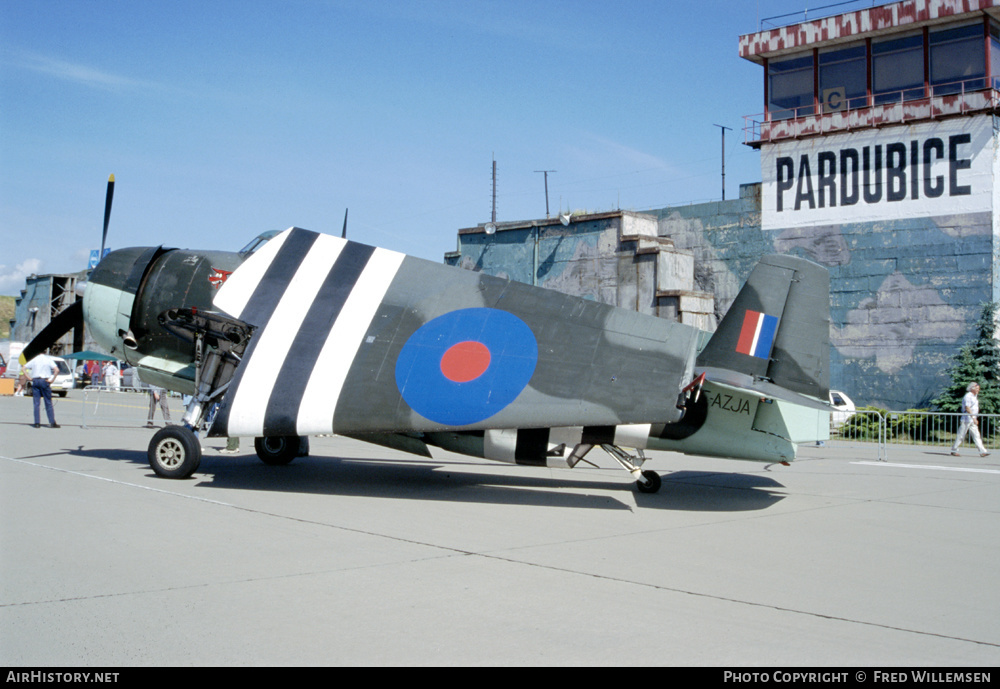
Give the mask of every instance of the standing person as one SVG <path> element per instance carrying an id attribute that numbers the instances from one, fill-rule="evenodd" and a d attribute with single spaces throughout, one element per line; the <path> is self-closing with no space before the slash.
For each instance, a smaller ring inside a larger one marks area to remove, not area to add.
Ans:
<path id="1" fill-rule="evenodd" d="M 979 411 L 978 398 L 980 386 L 974 382 L 967 385 L 967 392 L 963 398 L 961 405 L 962 414 L 959 430 L 951 451 L 951 455 L 959 456 L 958 449 L 968 433 L 971 432 L 973 440 L 982 457 L 989 454 L 984 447 L 978 427 L 978 415 Z"/>
<path id="2" fill-rule="evenodd" d="M 163 419 L 166 425 L 172 425 L 168 401 L 168 396 L 164 388 L 148 384 L 149 398 L 149 408 L 146 426 L 148 429 L 154 427 L 154 419 L 156 406 L 159 405 Z M 143 384 L 139 377 L 138 369 L 133 368 L 133 387 L 141 387 Z"/>
<path id="3" fill-rule="evenodd" d="M 51 384 L 57 376 L 58 368 L 53 359 L 44 353 L 35 357 L 24 366 L 27 377 L 31 379 L 32 385 L 34 428 L 40 428 L 40 401 L 44 398 L 46 413 L 49 421 L 50 427 L 55 428 L 61 427 L 55 422 L 54 410 L 52 402 Z"/>
<path id="4" fill-rule="evenodd" d="M 89 385 L 94 386 L 100 385 L 102 380 L 101 367 L 98 361 L 92 360 L 87 362 L 86 372 L 89 378 Z"/>
<path id="5" fill-rule="evenodd" d="M 112 391 L 118 391 L 120 388 L 120 372 L 115 361 L 107 361 L 103 368 L 103 381 L 105 386 Z"/>
<path id="6" fill-rule="evenodd" d="M 172 424 L 168 402 L 168 397 L 164 388 L 150 385 L 149 390 L 150 399 L 149 404 L 149 412 L 146 427 L 154 427 L 153 419 L 154 419 L 156 405 L 159 405 L 163 419 L 166 425 Z"/>

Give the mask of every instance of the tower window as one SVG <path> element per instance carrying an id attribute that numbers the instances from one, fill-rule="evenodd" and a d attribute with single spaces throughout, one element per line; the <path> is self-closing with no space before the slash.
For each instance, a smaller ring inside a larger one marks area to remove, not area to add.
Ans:
<path id="1" fill-rule="evenodd" d="M 811 54 L 782 60 L 776 60 L 768 62 L 768 112 L 772 120 L 786 119 L 814 114 L 813 58 Z"/>
<path id="2" fill-rule="evenodd" d="M 834 112 L 844 110 L 861 108 L 867 106 L 867 71 L 866 46 L 862 44 L 852 47 L 819 53 L 819 86 L 822 112 Z"/>
<path id="3" fill-rule="evenodd" d="M 896 39 L 872 42 L 872 87 L 874 104 L 880 104 L 912 100 L 924 97 L 923 35 L 918 34 Z"/>
<path id="4" fill-rule="evenodd" d="M 933 32 L 929 35 L 930 81 L 933 95 L 943 95 L 985 88 L 985 74 L 983 32 L 983 25 L 978 23 L 961 27 Z"/>

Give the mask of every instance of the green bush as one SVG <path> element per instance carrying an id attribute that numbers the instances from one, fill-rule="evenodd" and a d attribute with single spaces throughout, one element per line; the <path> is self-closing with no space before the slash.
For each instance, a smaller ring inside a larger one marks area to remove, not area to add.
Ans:
<path id="1" fill-rule="evenodd" d="M 931 441 L 936 440 L 937 430 L 935 418 L 925 414 L 904 414 L 897 414 L 894 418 L 887 419 L 887 437 L 894 438 L 907 438 L 919 441 Z M 907 412 L 926 412 L 928 409 L 908 409 Z"/>
<path id="2" fill-rule="evenodd" d="M 867 406 L 858 409 L 840 428 L 838 432 L 841 438 L 856 440 L 878 441 L 880 437 L 879 428 L 879 416 L 868 412 L 877 412 L 885 418 L 886 410 L 871 406 Z"/>

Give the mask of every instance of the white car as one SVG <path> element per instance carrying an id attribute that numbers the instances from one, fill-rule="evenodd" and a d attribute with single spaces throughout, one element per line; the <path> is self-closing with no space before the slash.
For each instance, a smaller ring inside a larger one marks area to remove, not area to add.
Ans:
<path id="1" fill-rule="evenodd" d="M 52 391 L 62 397 L 66 397 L 68 389 L 73 389 L 75 385 L 72 369 L 66 360 L 58 357 L 52 357 L 58 369 L 58 372 L 54 381 L 51 385 Z"/>
<path id="2" fill-rule="evenodd" d="M 58 370 L 55 378 L 51 385 L 52 393 L 66 398 L 67 391 L 75 387 L 74 376 L 71 368 L 65 359 L 58 357 L 51 357 Z M 25 394 L 29 394 L 31 387 L 30 379 L 25 387 Z"/>
<path id="3" fill-rule="evenodd" d="M 856 410 L 855 404 L 846 394 L 840 391 L 831 390 L 829 394 L 830 402 L 834 409 L 831 413 L 831 428 L 839 428 L 853 415 Z"/>

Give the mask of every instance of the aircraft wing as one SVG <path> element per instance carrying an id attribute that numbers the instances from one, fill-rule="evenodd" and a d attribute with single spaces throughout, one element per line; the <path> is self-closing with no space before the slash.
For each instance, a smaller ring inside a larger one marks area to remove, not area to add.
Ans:
<path id="1" fill-rule="evenodd" d="M 692 377 L 698 330 L 650 316 L 293 227 L 267 243 L 232 274 L 215 297 L 214 306 L 256 329 L 219 409 L 211 435 L 245 436 L 424 431 L 451 429 L 540 428 L 674 422 L 681 416 L 675 404 L 680 390 Z"/>

